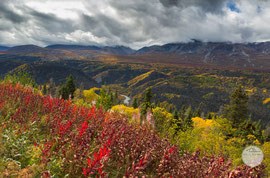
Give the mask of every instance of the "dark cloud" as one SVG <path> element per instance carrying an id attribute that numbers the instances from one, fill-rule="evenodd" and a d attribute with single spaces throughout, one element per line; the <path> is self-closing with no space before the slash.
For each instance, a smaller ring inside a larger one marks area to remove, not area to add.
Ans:
<path id="1" fill-rule="evenodd" d="M 52 14 L 48 14 L 42 13 L 32 9 L 29 9 L 29 13 L 32 17 L 32 18 L 36 23 L 38 26 L 42 27 L 48 31 L 48 32 L 57 33 L 69 33 L 73 32 L 75 28 L 72 26 L 73 22 L 74 21 L 68 20 L 66 20 L 58 18 L 56 15 Z"/>
<path id="2" fill-rule="evenodd" d="M 227 41 L 238 42 L 270 40 L 270 24 L 266 23 L 270 15 L 270 5 L 267 0 L 262 1 L 244 0 L 231 0 L 240 11 L 239 13 L 234 12 L 226 6 L 229 0 L 140 0 L 133 1 L 127 0 L 102 0 L 98 1 L 78 0 L 0 0 L 0 39 L 2 44 L 12 45 L 33 43 L 44 46 L 55 43 L 118 45 L 126 45 L 137 48 L 147 45 L 168 43 L 171 42 L 184 42 L 194 38 L 204 41 Z M 257 8 L 261 6 L 259 13 Z"/>
<path id="3" fill-rule="evenodd" d="M 200 8 L 204 11 L 215 12 L 215 13 L 219 12 L 220 13 L 222 9 L 222 8 L 227 1 L 228 0 L 159 0 L 165 7 L 169 7 L 176 6 L 181 8 L 185 8 L 191 6 L 199 7 Z"/>
<path id="4" fill-rule="evenodd" d="M 1 0 L 0 3 L 0 20 L 3 19 L 10 21 L 13 23 L 21 23 L 27 21 L 27 18 L 26 18 L 22 15 L 15 12 L 14 13 L 14 9 L 11 6 L 10 2 L 6 0 Z"/>

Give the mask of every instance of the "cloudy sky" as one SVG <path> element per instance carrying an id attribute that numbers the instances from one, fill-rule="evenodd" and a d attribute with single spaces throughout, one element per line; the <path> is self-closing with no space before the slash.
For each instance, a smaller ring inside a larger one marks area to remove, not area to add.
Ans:
<path id="1" fill-rule="evenodd" d="M 258 42 L 261 41 L 270 41 L 270 1 L 266 0 L 0 0 L 0 45 L 12 46 L 26 44 L 34 44 L 42 46 L 59 43 L 64 44 L 101 45 L 125 45 L 136 49 L 145 46 L 156 44 L 162 44 L 172 42 L 186 42 L 192 39 L 196 39 L 204 41 Z"/>

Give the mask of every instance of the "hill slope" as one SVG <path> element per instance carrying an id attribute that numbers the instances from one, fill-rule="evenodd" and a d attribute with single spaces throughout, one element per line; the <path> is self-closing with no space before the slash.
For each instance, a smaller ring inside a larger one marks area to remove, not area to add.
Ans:
<path id="1" fill-rule="evenodd" d="M 232 164 L 223 157 L 216 155 L 200 157 L 200 151 L 193 154 L 186 153 L 181 157 L 179 146 L 171 144 L 168 140 L 161 137 L 147 125 L 130 124 L 127 119 L 118 114 L 108 113 L 94 107 L 88 108 L 74 106 L 70 101 L 66 101 L 48 96 L 43 96 L 31 88 L 23 86 L 19 84 L 13 86 L 9 83 L 6 84 L 0 83 L 0 138 L 1 142 L 0 149 L 0 176 L 47 177 L 55 176 L 62 177 L 66 176 L 75 177 L 97 177 L 95 176 L 106 177 L 141 176 L 168 177 L 223 177 L 230 175 L 250 177 L 259 176 L 264 176 L 264 166 L 260 166 L 253 168 L 243 165 L 232 170 Z"/>

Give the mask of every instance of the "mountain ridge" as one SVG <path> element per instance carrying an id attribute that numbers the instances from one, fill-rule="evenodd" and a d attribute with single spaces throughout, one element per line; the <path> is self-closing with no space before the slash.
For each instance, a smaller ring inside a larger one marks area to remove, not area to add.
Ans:
<path id="1" fill-rule="evenodd" d="M 34 45 L 25 45 L 13 47 L 1 52 L 4 53 L 31 56 L 39 56 L 46 60 L 68 59 L 91 60 L 101 60 L 113 58 L 117 60 L 132 61 L 132 62 L 137 61 L 149 63 L 153 62 L 156 63 L 164 63 L 187 64 L 205 65 L 230 66 L 244 68 L 253 68 L 270 69 L 270 42 L 248 43 L 215 42 L 202 42 L 194 39 L 192 42 L 184 43 L 170 43 L 162 45 L 156 45 L 140 48 L 142 49 L 135 50 L 125 46 L 95 46 L 73 45 L 69 45 L 57 44 L 48 46 L 44 48 Z"/>

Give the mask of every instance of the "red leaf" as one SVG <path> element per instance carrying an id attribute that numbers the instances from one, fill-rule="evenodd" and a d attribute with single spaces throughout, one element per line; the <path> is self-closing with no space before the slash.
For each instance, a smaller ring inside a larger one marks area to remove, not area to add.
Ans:
<path id="1" fill-rule="evenodd" d="M 143 157 L 140 161 L 139 166 L 141 166 L 143 161 Z"/>
<path id="2" fill-rule="evenodd" d="M 95 156 L 95 162 L 97 162 L 98 158 L 97 153 L 97 151 L 94 156 Z"/>
<path id="3" fill-rule="evenodd" d="M 102 168 L 99 168 L 98 170 L 99 172 L 100 177 L 102 174 Z"/>
<path id="4" fill-rule="evenodd" d="M 83 167 L 83 171 L 86 178 L 87 177 L 87 173 L 85 169 Z"/>
<path id="5" fill-rule="evenodd" d="M 90 168 L 92 167 L 91 162 L 91 161 L 88 157 L 88 164 Z"/>

